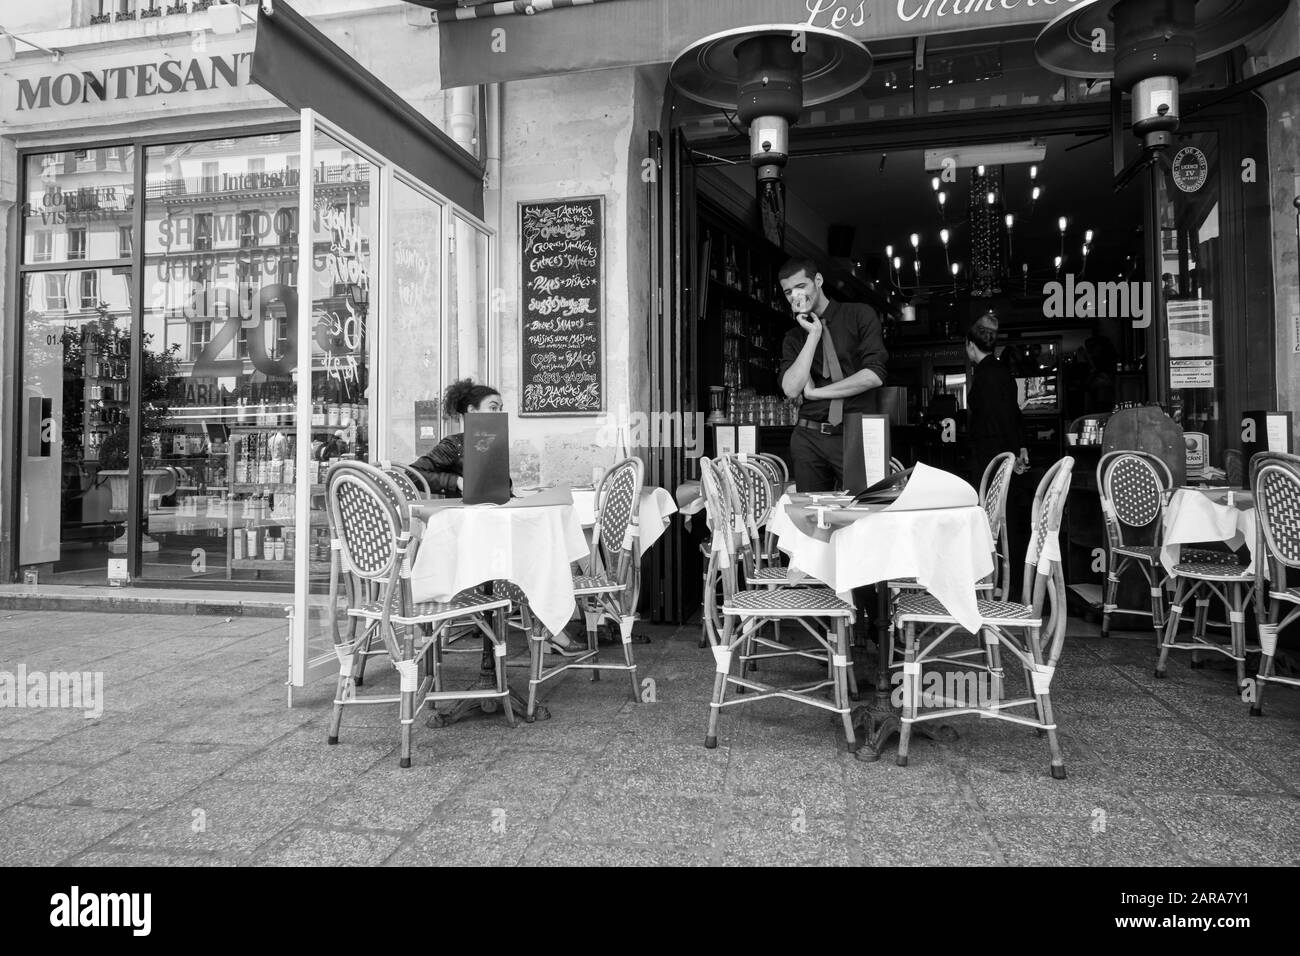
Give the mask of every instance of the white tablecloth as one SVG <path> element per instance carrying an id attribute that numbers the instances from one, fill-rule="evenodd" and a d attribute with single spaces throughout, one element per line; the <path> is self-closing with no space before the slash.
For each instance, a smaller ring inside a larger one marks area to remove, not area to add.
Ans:
<path id="1" fill-rule="evenodd" d="M 576 611 L 570 562 L 588 557 L 588 545 L 574 505 L 526 506 L 527 499 L 519 499 L 505 506 L 430 503 L 412 508 L 425 524 L 412 570 L 412 595 L 415 601 L 445 601 L 467 588 L 502 578 L 516 584 L 527 595 L 532 614 L 553 633 L 559 633 Z"/>
<path id="2" fill-rule="evenodd" d="M 975 584 L 993 571 L 993 542 L 985 511 L 978 506 L 908 511 L 875 510 L 832 532 L 826 542 L 804 533 L 792 523 L 785 510 L 791 498 L 782 496 L 768 528 L 777 535 L 778 547 L 790 556 L 791 566 L 830 585 L 841 598 L 849 601 L 852 588 L 896 578 L 915 577 L 967 630 L 978 630 L 980 620 Z"/>
<path id="3" fill-rule="evenodd" d="M 1251 494 L 1242 490 L 1232 490 L 1234 504 L 1227 504 L 1228 488 L 1180 488 L 1175 490 L 1169 504 L 1165 510 L 1161 562 L 1168 571 L 1178 562 L 1182 545 L 1211 542 L 1225 542 L 1234 550 L 1244 545 L 1249 549 L 1250 559 L 1249 570 L 1254 571 L 1256 535 L 1256 515 Z"/>
<path id="4" fill-rule="evenodd" d="M 662 535 L 668 526 L 671 516 L 678 511 L 676 503 L 665 489 L 656 487 L 642 487 L 640 495 L 637 521 L 641 552 L 645 553 Z M 583 527 L 592 527 L 595 523 L 595 501 L 596 493 L 594 489 L 574 489 L 572 493 L 575 510 Z"/>

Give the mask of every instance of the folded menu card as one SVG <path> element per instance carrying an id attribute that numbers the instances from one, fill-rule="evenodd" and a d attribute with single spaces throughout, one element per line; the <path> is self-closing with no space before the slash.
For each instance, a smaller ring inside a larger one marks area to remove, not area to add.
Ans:
<path id="1" fill-rule="evenodd" d="M 893 511 L 909 511 L 942 508 L 967 507 L 979 505 L 978 493 L 967 481 L 951 473 L 919 463 L 912 468 L 906 485 L 886 510 Z"/>

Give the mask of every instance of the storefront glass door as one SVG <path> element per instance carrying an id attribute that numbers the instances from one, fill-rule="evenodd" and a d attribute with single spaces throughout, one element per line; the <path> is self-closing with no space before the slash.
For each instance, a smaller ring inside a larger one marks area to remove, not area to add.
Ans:
<path id="1" fill-rule="evenodd" d="M 124 557 L 127 551 L 128 465 L 131 459 L 129 399 L 133 289 L 130 262 L 135 196 L 133 150 L 128 146 L 38 154 L 25 159 L 25 193 L 21 211 L 23 234 L 19 304 L 21 320 L 21 398 L 17 409 L 19 469 L 19 564 L 34 567 L 42 582 L 103 584 L 108 559 Z"/>
<path id="2" fill-rule="evenodd" d="M 290 133 L 164 145 L 145 148 L 144 282 L 140 481 L 143 485 L 142 574 L 147 578 L 175 581 L 255 581 L 288 588 L 293 580 L 295 465 L 294 457 L 298 192 L 300 175 L 299 134 Z"/>
<path id="3" fill-rule="evenodd" d="M 1171 151 L 1174 167 L 1159 178 L 1161 257 L 1160 267 L 1168 345 L 1166 373 L 1171 415 L 1197 447 L 1189 447 L 1189 472 L 1204 467 L 1225 468 L 1225 453 L 1230 446 L 1225 403 L 1227 370 L 1225 360 L 1227 351 L 1225 313 L 1229 300 L 1224 279 L 1227 264 L 1220 222 L 1223 206 L 1218 133 L 1203 132 L 1181 136 Z"/>

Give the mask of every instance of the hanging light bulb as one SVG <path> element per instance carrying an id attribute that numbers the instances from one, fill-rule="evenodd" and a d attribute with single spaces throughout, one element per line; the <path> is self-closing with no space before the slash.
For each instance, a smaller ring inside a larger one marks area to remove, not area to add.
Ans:
<path id="1" fill-rule="evenodd" d="M 893 259 L 893 266 L 896 271 L 900 271 L 902 262 L 901 257 L 895 256 Z"/>
<path id="2" fill-rule="evenodd" d="M 1014 214 L 1008 213 L 1005 217 L 1005 225 L 1008 230 L 1012 229 L 1014 224 Z"/>
<path id="3" fill-rule="evenodd" d="M 1093 230 L 1090 229 L 1085 231 L 1085 242 L 1091 245 L 1093 238 L 1094 234 Z"/>
<path id="4" fill-rule="evenodd" d="M 942 243 L 946 246 L 948 242 L 950 237 L 950 233 L 948 229 L 945 228 L 940 231 L 940 238 Z"/>
<path id="5" fill-rule="evenodd" d="M 1058 219 L 1058 226 L 1061 233 L 1064 234 L 1066 231 L 1068 223 L 1067 217 L 1063 216 Z"/>
<path id="6" fill-rule="evenodd" d="M 955 279 L 958 275 L 960 270 L 960 262 L 953 262 L 951 265 L 951 273 Z"/>
<path id="7" fill-rule="evenodd" d="M 1090 247 L 1086 242 L 1082 246 L 1082 254 L 1084 258 L 1087 258 L 1090 253 Z"/>
<path id="8" fill-rule="evenodd" d="M 1022 274 L 1027 276 L 1029 271 L 1029 267 L 1028 263 L 1022 263 Z"/>
<path id="9" fill-rule="evenodd" d="M 910 241 L 913 248 L 916 249 L 919 247 L 919 234 L 913 233 L 910 237 Z"/>
<path id="10" fill-rule="evenodd" d="M 887 258 L 893 258 L 893 248 L 892 244 L 886 246 L 886 254 Z"/>
<path id="11" fill-rule="evenodd" d="M 979 177 L 985 177 L 985 165 L 979 165 L 977 171 Z"/>
<path id="12" fill-rule="evenodd" d="M 1031 165 L 1030 169 L 1029 174 L 1031 181 L 1036 180 L 1038 169 L 1037 165 Z"/>
<path id="13" fill-rule="evenodd" d="M 1040 198 L 1041 194 L 1041 187 L 1035 186 L 1032 191 L 1032 200 L 1036 201 Z"/>
<path id="14" fill-rule="evenodd" d="M 996 194 L 994 191 L 990 190 L 987 195 L 987 201 L 989 205 L 994 205 L 996 201 Z"/>
<path id="15" fill-rule="evenodd" d="M 938 194 L 938 201 L 941 208 L 945 206 L 947 197 L 945 191 L 940 191 Z"/>
<path id="16" fill-rule="evenodd" d="M 940 179 L 937 175 L 931 179 L 932 189 L 936 192 L 938 192 L 940 188 Z"/>
<path id="17" fill-rule="evenodd" d="M 1062 256 L 1056 256 L 1054 262 L 1055 268 L 1059 273 L 1063 260 Z"/>

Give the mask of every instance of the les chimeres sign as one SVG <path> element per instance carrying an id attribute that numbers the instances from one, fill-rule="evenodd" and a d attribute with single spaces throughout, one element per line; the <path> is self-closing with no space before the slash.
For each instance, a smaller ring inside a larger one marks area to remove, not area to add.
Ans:
<path id="1" fill-rule="evenodd" d="M 184 60 L 173 59 L 42 76 L 34 79 L 22 78 L 17 79 L 17 111 L 27 111 L 79 104 L 195 92 L 246 85 L 249 81 L 249 51 L 226 55 L 201 57 Z"/>

